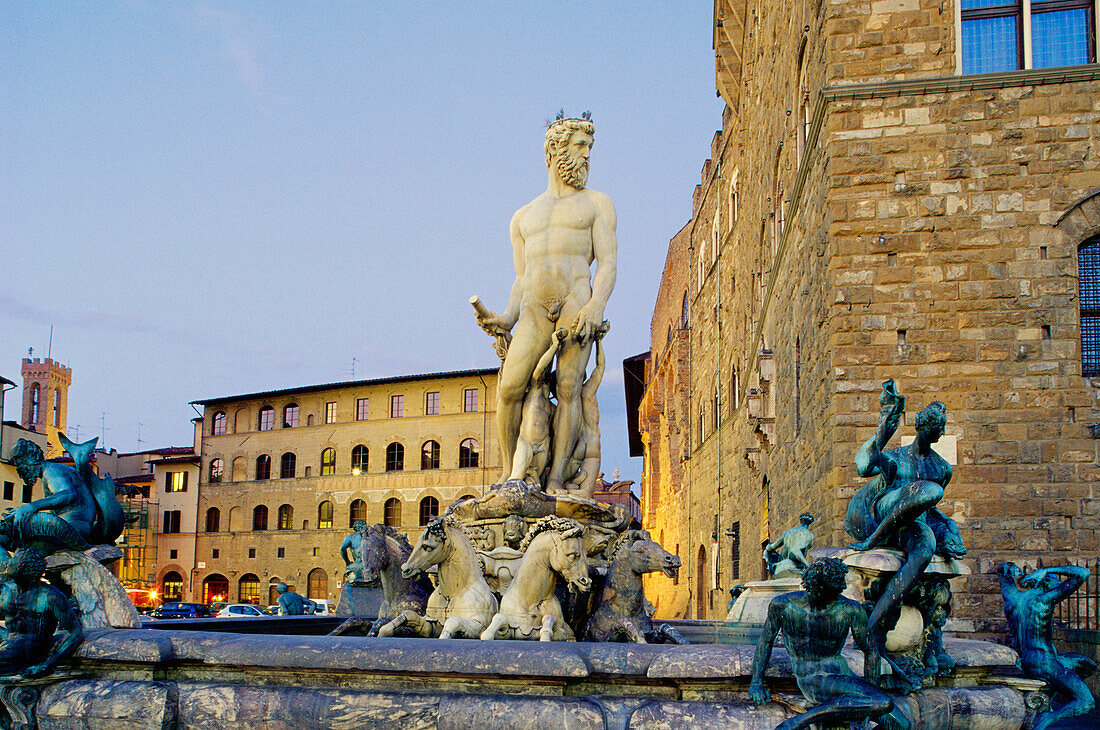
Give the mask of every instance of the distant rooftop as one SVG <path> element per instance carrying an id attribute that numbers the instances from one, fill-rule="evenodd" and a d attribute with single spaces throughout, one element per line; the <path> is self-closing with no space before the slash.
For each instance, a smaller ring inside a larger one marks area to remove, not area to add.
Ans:
<path id="1" fill-rule="evenodd" d="M 496 375 L 498 368 L 478 369 L 440 372 L 423 374 L 395 376 L 372 379 L 338 382 L 234 395 L 191 401 L 195 405 L 213 405 L 242 400 L 301 394 L 335 389 L 371 386 L 431 379 L 470 377 Z"/>

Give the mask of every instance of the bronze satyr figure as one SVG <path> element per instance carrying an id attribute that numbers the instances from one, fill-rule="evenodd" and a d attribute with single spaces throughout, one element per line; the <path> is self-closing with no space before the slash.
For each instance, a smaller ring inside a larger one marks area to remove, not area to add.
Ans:
<path id="1" fill-rule="evenodd" d="M 72 654 L 83 640 L 83 628 L 68 599 L 59 589 L 41 580 L 45 569 L 45 560 L 35 548 L 20 548 L 0 567 L 0 617 L 4 622 L 3 634 L 0 640 L 0 674 L 18 674 L 30 678 L 49 674 L 59 662 Z M 58 628 L 68 633 L 55 646 L 54 635 Z"/>
<path id="2" fill-rule="evenodd" d="M 842 723 L 875 720 L 885 729 L 909 730 L 909 722 L 895 706 L 893 700 L 878 688 L 880 655 L 874 642 L 870 640 L 866 613 L 860 604 L 841 595 L 846 585 L 847 566 L 832 557 L 813 562 L 803 573 L 804 590 L 780 595 L 771 602 L 762 634 L 756 649 L 749 692 L 753 703 L 764 704 L 770 701 L 770 694 L 764 683 L 764 674 L 770 660 L 773 644 L 780 631 L 800 690 L 816 707 L 779 725 L 777 730 L 808 728 L 815 723 L 825 726 Z M 840 653 L 850 632 L 859 650 L 865 653 L 865 679 L 855 676 Z"/>
<path id="3" fill-rule="evenodd" d="M 1081 679 L 1096 672 L 1096 662 L 1079 654 L 1058 654 L 1052 643 L 1052 614 L 1055 605 L 1078 589 L 1090 575 L 1088 569 L 1072 566 L 1042 568 L 1025 576 L 1016 564 L 1009 562 L 998 566 L 1005 613 L 1011 637 L 1020 657 L 1019 664 L 1026 676 L 1047 682 L 1056 693 L 1070 697 L 1070 701 L 1037 717 L 1033 730 L 1044 730 L 1060 720 L 1085 714 L 1094 709 L 1095 703 L 1088 686 Z"/>

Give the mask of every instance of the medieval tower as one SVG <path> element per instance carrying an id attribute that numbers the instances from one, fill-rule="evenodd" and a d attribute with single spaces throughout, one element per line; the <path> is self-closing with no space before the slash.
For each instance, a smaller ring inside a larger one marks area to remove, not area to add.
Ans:
<path id="1" fill-rule="evenodd" d="M 24 427 L 47 435 L 47 459 L 60 456 L 64 453 L 57 435 L 66 431 L 67 411 L 67 393 L 71 380 L 71 369 L 47 357 L 43 360 L 24 358 L 21 371 L 23 379 L 23 403 L 21 423 Z"/>

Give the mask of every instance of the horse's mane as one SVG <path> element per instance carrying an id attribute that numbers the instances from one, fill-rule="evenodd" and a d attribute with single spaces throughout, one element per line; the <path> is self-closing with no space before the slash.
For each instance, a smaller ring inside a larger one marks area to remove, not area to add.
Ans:
<path id="1" fill-rule="evenodd" d="M 438 540 L 442 541 L 446 541 L 446 533 L 445 528 L 448 526 L 456 530 L 466 537 L 470 544 L 473 552 L 480 564 L 483 574 L 485 569 L 484 560 L 478 551 L 473 539 L 463 523 L 456 517 L 450 514 L 447 514 L 443 516 L 435 518 L 426 525 L 425 533 L 430 534 Z"/>
<path id="2" fill-rule="evenodd" d="M 555 531 L 561 533 L 563 538 L 581 537 L 585 531 L 585 527 L 572 518 L 551 516 L 546 516 L 537 521 L 530 529 L 519 545 L 519 552 L 525 552 L 535 537 L 544 532 Z"/>
<path id="3" fill-rule="evenodd" d="M 609 562 L 613 562 L 618 556 L 619 551 L 624 547 L 627 547 L 638 541 L 650 541 L 651 537 L 647 530 L 628 530 L 619 536 L 608 549 L 607 552 Z"/>
<path id="4" fill-rule="evenodd" d="M 393 527 L 382 524 L 376 524 L 369 528 L 380 533 L 384 536 L 394 539 L 403 547 L 411 551 L 413 547 L 405 534 L 397 532 Z"/>

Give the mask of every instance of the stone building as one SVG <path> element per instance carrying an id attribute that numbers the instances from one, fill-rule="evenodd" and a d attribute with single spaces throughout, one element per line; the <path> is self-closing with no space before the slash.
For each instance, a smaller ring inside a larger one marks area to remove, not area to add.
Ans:
<path id="1" fill-rule="evenodd" d="M 47 435 L 46 457 L 53 458 L 62 456 L 63 450 L 56 434 L 65 433 L 67 422 L 67 400 L 68 388 L 71 384 L 72 370 L 64 365 L 49 358 L 23 358 L 21 372 L 24 383 L 21 423 L 23 427 Z"/>
<path id="2" fill-rule="evenodd" d="M 282 580 L 310 598 L 338 598 L 345 568 L 337 550 L 356 520 L 388 524 L 416 539 L 422 526 L 461 496 L 479 496 L 501 477 L 493 410 L 496 398 L 496 369 L 481 369 L 310 386 L 196 401 L 203 408 L 195 569 L 184 576 L 186 594 L 205 602 L 221 600 L 274 604 L 274 586 Z"/>
<path id="3" fill-rule="evenodd" d="M 1096 555 L 1100 510 L 1097 489 L 1100 275 L 1100 67 L 1096 65 L 1096 2 L 1005 2 L 1002 8 L 974 0 L 772 0 L 764 2 L 717 0 L 713 19 L 717 90 L 727 105 L 693 197 L 693 218 L 671 241 L 653 319 L 645 390 L 637 402 L 646 462 L 641 486 L 644 525 L 685 563 L 677 582 L 649 575 L 647 589 L 661 616 L 724 616 L 730 587 L 762 577 L 761 546 L 811 511 L 818 545 L 846 545 L 843 518 L 848 500 L 860 485 L 852 455 L 875 430 L 881 382 L 893 377 L 907 400 L 908 417 L 893 445 L 913 438 L 912 416 L 934 399 L 947 404 L 947 435 L 937 447 L 956 470 L 940 508 L 961 525 L 974 575 L 964 581 L 954 606 L 959 627 L 983 631 L 1002 613 L 992 569 L 1001 559 L 1063 561 Z"/>

